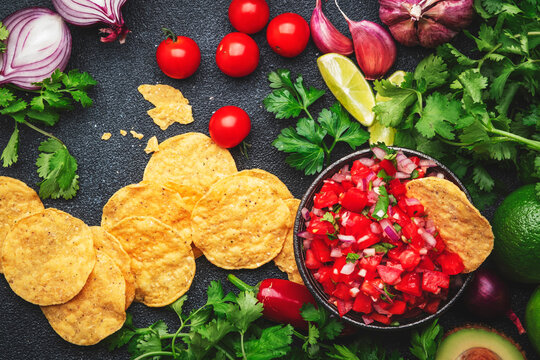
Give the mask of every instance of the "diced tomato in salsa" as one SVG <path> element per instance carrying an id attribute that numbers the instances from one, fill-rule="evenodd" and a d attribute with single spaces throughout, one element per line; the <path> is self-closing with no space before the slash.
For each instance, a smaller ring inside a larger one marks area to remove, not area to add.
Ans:
<path id="1" fill-rule="evenodd" d="M 448 294 L 451 277 L 464 271 L 463 260 L 456 254 L 448 251 L 441 236 L 427 217 L 423 205 L 416 200 L 407 198 L 406 183 L 414 177 L 424 177 L 426 168 L 419 168 L 420 159 L 416 157 L 409 158 L 417 167 L 409 179 L 393 178 L 397 172 L 396 160 L 389 157 L 380 161 L 375 158 L 364 161 L 357 160 L 352 163 L 350 172 L 345 169 L 340 170 L 341 176 L 326 180 L 321 189 L 314 197 L 314 207 L 310 213 L 311 217 L 307 229 L 311 236 L 305 255 L 306 266 L 323 289 L 330 297 L 329 301 L 337 307 L 340 317 L 351 311 L 360 313 L 367 323 L 373 321 L 388 325 L 396 318 L 410 318 L 423 313 L 435 314 Z M 373 191 L 375 180 L 378 187 L 385 186 L 391 200 L 381 219 L 373 214 L 378 194 Z M 381 183 L 381 169 L 386 173 Z"/>

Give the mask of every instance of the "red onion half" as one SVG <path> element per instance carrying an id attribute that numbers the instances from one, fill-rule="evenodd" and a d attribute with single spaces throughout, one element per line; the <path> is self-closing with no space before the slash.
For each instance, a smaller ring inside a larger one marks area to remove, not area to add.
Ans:
<path id="1" fill-rule="evenodd" d="M 100 23 L 106 24 L 110 27 L 100 29 L 101 32 L 108 35 L 101 37 L 101 42 L 112 42 L 118 39 L 121 44 L 125 42 L 126 35 L 130 32 L 125 25 L 121 11 L 121 8 L 127 0 L 52 0 L 53 4 L 60 15 L 68 22 L 74 25 L 81 26 L 88 26 Z"/>
<path id="2" fill-rule="evenodd" d="M 62 17 L 49 9 L 38 7 L 30 7 L 16 12 L 4 19 L 3 23 L 9 32 L 9 36 L 7 40 L 5 53 L 0 55 L 0 85 L 10 83 L 25 89 L 32 90 L 40 88 L 32 84 L 50 77 L 56 69 L 64 70 L 71 54 L 71 34 Z"/>
<path id="3" fill-rule="evenodd" d="M 461 30 L 470 24 L 474 15 L 473 0 L 379 0 L 380 6 L 379 14 L 381 20 L 384 24 L 388 25 L 393 36 L 397 41 L 407 46 L 413 46 L 420 45 L 424 47 L 432 48 L 449 41 Z"/>

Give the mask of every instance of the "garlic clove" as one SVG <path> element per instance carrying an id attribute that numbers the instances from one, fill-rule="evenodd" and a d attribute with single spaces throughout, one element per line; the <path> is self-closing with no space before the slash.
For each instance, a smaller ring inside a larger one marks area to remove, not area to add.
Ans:
<path id="1" fill-rule="evenodd" d="M 343 55 L 348 55 L 352 54 L 354 50 L 352 41 L 338 30 L 328 19 L 323 13 L 321 0 L 316 0 L 316 6 L 311 16 L 310 24 L 312 39 L 319 50 L 323 53 L 337 53 Z"/>

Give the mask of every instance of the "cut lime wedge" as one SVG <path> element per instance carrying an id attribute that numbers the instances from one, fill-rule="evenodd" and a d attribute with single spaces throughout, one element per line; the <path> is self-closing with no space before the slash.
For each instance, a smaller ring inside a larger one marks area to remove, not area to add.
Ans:
<path id="1" fill-rule="evenodd" d="M 365 79 L 363 75 L 353 62 L 345 56 L 333 53 L 329 53 L 322 56 L 317 59 L 317 63 L 321 74 L 328 87 L 336 98 L 355 119 L 365 126 L 370 126 L 374 120 L 374 114 L 372 109 L 375 104 L 375 100 L 373 92 L 370 85 Z"/>

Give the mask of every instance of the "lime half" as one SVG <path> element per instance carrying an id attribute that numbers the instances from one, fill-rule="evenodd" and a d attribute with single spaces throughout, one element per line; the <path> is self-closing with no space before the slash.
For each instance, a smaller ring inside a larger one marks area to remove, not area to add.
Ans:
<path id="1" fill-rule="evenodd" d="M 365 126 L 370 126 L 374 120 L 374 114 L 372 109 L 375 104 L 375 100 L 373 92 L 370 85 L 356 66 L 350 59 L 342 55 L 333 53 L 329 53 L 322 56 L 317 59 L 317 63 L 321 74 L 328 87 L 336 98 L 355 119 Z"/>

